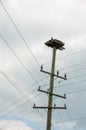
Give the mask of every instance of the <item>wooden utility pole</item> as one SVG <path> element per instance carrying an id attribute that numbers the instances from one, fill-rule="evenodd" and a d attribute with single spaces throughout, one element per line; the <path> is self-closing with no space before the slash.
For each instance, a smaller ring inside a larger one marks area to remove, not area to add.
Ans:
<path id="1" fill-rule="evenodd" d="M 56 51 L 56 47 L 54 47 L 53 50 L 52 63 L 51 72 L 50 83 L 50 87 L 49 92 L 52 94 L 49 94 L 48 106 L 49 110 L 48 108 L 47 119 L 47 130 L 51 130 L 51 121 L 52 117 L 51 119 L 52 115 L 52 96 L 54 83 L 54 78 L 55 64 Z"/>
<path id="2" fill-rule="evenodd" d="M 53 93 L 54 83 L 54 76 L 58 77 L 59 78 L 63 78 L 61 79 L 68 80 L 66 79 L 66 75 L 65 73 L 64 77 L 59 76 L 59 71 L 56 76 L 56 74 L 54 74 L 55 70 L 55 65 L 56 51 L 57 49 L 62 50 L 64 49 L 64 43 L 58 40 L 51 38 L 52 39 L 45 43 L 45 45 L 47 45 L 49 47 L 53 48 L 52 63 L 51 69 L 51 73 L 43 70 L 43 66 L 41 66 L 41 70 L 39 71 L 46 73 L 50 75 L 50 84 L 49 91 L 48 92 L 43 90 L 42 91 L 40 85 L 38 91 L 43 92 L 47 94 L 49 94 L 48 103 L 48 107 L 39 107 L 34 105 L 33 108 L 42 109 L 48 109 L 47 117 L 47 121 L 46 130 L 51 130 L 52 120 L 52 109 L 66 109 L 66 105 L 63 106 L 65 107 L 58 107 L 54 106 L 54 108 L 52 104 L 53 102 L 53 96 L 55 96 L 66 99 L 66 95 L 64 93 L 64 96 L 63 96 L 56 94 Z"/>

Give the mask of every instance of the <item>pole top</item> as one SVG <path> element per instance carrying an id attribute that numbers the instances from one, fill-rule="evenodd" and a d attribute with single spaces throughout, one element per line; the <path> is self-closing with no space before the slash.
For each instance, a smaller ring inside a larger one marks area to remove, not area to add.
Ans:
<path id="1" fill-rule="evenodd" d="M 55 48 L 61 50 L 66 49 L 64 47 L 64 43 L 61 41 L 56 39 L 50 38 L 52 39 L 46 42 L 45 41 L 45 45 L 52 48 L 57 47 Z"/>

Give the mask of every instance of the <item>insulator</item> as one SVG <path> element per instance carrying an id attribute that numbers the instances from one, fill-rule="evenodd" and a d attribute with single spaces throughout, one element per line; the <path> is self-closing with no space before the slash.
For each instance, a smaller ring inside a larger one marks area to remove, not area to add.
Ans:
<path id="1" fill-rule="evenodd" d="M 33 106 L 35 107 L 35 103 Z"/>
<path id="2" fill-rule="evenodd" d="M 65 100 L 66 98 L 66 94 L 64 94 Z"/>
<path id="3" fill-rule="evenodd" d="M 41 70 L 43 70 L 43 65 L 41 65 Z"/>
<path id="4" fill-rule="evenodd" d="M 66 72 L 64 75 L 65 78 L 67 78 Z"/>
<path id="5" fill-rule="evenodd" d="M 41 86 L 39 86 L 38 90 L 40 90 Z"/>
<path id="6" fill-rule="evenodd" d="M 66 108 L 66 104 L 64 104 L 64 108 Z"/>
<path id="7" fill-rule="evenodd" d="M 57 75 L 59 75 L 59 71 L 57 69 Z"/>
<path id="8" fill-rule="evenodd" d="M 49 93 L 49 88 L 47 90 Z"/>
<path id="9" fill-rule="evenodd" d="M 54 107 L 56 107 L 56 104 L 54 102 Z"/>

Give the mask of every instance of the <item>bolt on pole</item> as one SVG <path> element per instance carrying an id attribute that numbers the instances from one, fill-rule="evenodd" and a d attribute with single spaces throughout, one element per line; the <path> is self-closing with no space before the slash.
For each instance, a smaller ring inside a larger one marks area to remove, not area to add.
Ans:
<path id="1" fill-rule="evenodd" d="M 52 63 L 51 71 L 50 82 L 50 87 L 49 92 L 52 93 L 53 93 L 54 79 L 55 63 L 56 53 L 56 47 L 54 47 L 53 50 Z M 48 107 L 47 120 L 47 126 L 46 130 L 51 130 L 51 126 L 52 112 L 52 105 L 53 99 L 52 94 L 49 94 Z"/>

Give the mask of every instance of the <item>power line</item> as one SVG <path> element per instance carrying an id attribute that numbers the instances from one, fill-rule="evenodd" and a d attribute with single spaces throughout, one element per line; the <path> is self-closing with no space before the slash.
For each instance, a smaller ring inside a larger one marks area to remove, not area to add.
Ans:
<path id="1" fill-rule="evenodd" d="M 86 80 L 82 80 L 80 81 L 72 82 L 68 84 L 62 85 L 59 87 L 67 86 L 80 83 L 82 82 L 86 82 Z"/>
<path id="2" fill-rule="evenodd" d="M 5 117 L 12 112 L 18 109 L 27 103 L 29 101 L 27 101 L 18 106 L 14 108 L 0 117 L 1 119 Z"/>
<path id="3" fill-rule="evenodd" d="M 26 117 L 27 116 L 33 113 L 34 112 L 36 111 L 34 110 L 31 111 L 31 112 L 23 114 L 22 112 L 21 114 Z M 3 127 L 0 128 L 6 128 L 10 126 L 8 125 L 14 124 L 12 125 L 16 125 L 16 123 L 12 123 L 8 124 Z M 40 128 L 36 129 L 38 130 L 42 128 L 41 126 Z M 23 105 L 19 106 L 22 107 L 22 106 Z"/>
<path id="4" fill-rule="evenodd" d="M 63 120 L 59 112 L 58 113 L 58 114 L 60 118 L 61 121 L 63 121 Z M 65 128 L 65 127 L 64 123 L 62 123 L 64 128 Z"/>
<path id="5" fill-rule="evenodd" d="M 17 107 L 14 108 L 10 111 L 6 113 L 2 116 L 0 118 L 1 119 L 5 117 L 12 112 L 17 110 L 21 107 L 27 103 L 27 101 L 24 103 L 23 103 Z M 33 111 L 34 113 L 34 110 L 28 113 L 31 114 Z"/>
<path id="6" fill-rule="evenodd" d="M 28 99 L 31 100 L 29 99 L 33 100 L 35 97 L 35 99 L 42 94 L 39 94 L 31 98 Z M 9 89 L 7 87 L 5 90 L 0 92 L 0 95 L 4 93 L 5 92 L 7 92 L 5 91 Z M 10 105 L 14 104 L 14 103 L 19 101 L 21 98 L 18 100 L 18 99 L 11 103 Z M 35 88 L 33 91 L 29 91 L 28 95 L 30 92 L 30 94 L 35 91 L 37 90 Z M 1 110 L 0 112 L 6 109 L 8 109 L 6 108 L 10 106 L 8 104 L 8 106 Z M 26 94 L 25 96 L 27 96 Z M 5 75 L 6 75 L 6 74 L 5 73 Z M 12 82 L 12 81 L 11 80 L 11 82 Z M 10 88 L 11 88 L 11 87 L 10 86 Z M 12 99 L 12 98 L 11 97 L 11 99 Z M 1 103 L 1 105 L 2 105 L 2 104 Z"/>
<path id="7" fill-rule="evenodd" d="M 70 113 L 69 112 L 68 108 L 66 111 L 69 117 L 74 130 L 76 130 L 76 129 L 73 123 L 73 120 Z M 63 99 L 62 102 L 64 103 Z M 61 122 L 64 123 L 64 121 Z M 60 87 L 59 88 L 60 90 Z M 67 93 L 66 92 L 66 94 L 67 94 Z"/>
<path id="8" fill-rule="evenodd" d="M 82 53 L 85 51 L 86 51 L 86 49 L 85 49 L 78 51 L 70 54 L 66 56 L 59 58 L 57 59 L 60 60 L 61 60 L 69 57 L 77 54 Z"/>
<path id="9" fill-rule="evenodd" d="M 86 80 L 82 80 L 80 81 L 72 82 L 64 85 L 60 85 L 59 87 L 66 86 L 79 83 L 81 82 L 85 82 Z M 83 77 L 86 76 L 86 74 L 83 74 L 83 75 L 72 77 L 69 79 L 68 80 L 74 79 L 79 77 Z M 43 87 L 49 85 L 49 83 L 44 84 L 42 85 Z M 56 84 L 60 82 L 63 82 L 63 80 L 59 81 L 54 83 Z M 56 88 L 55 86 L 54 88 Z"/>
<path id="10" fill-rule="evenodd" d="M 73 120 L 68 110 L 67 111 L 69 117 L 74 130 L 76 130 L 75 126 L 74 128 Z"/>
<path id="11" fill-rule="evenodd" d="M 27 48 L 36 62 L 39 66 L 40 65 L 38 61 L 32 52 L 30 48 L 27 43 L 22 34 L 19 30 L 12 18 L 5 7 L 1 0 L 0 1 L 0 2 L 4 10 L 12 23 L 15 28 L 17 32 L 20 36 Z"/>
<path id="12" fill-rule="evenodd" d="M 0 95 L 7 91 L 7 90 L 11 88 L 11 86 L 9 86 L 6 88 L 1 91 L 0 90 Z M 22 78 L 15 82 L 18 83 L 22 81 L 22 80 L 28 76 L 28 74 L 26 74 L 26 75 L 22 77 Z M 33 89 L 35 90 L 31 90 L 29 93 L 36 91 L 38 89 Z M 39 81 L 40 82 L 44 80 L 45 78 L 45 77 Z M 32 73 L 34 71 L 29 72 Z M 39 93 L 39 95 L 40 95 L 40 94 Z"/>
<path id="13" fill-rule="evenodd" d="M 27 98 L 23 91 L 19 89 L 17 88 L 19 87 L 15 87 L 18 85 L 14 83 L 10 80 L 9 79 L 7 75 L 2 71 L 0 69 L 0 73 L 4 76 L 4 78 L 8 80 L 9 82 L 20 94 L 21 95 L 23 96 L 25 100 L 29 101 L 32 106 L 32 103 L 27 99 L 30 97 Z"/>
<path id="14" fill-rule="evenodd" d="M 66 56 L 58 58 L 58 60 L 61 60 L 69 57 L 83 52 L 86 51 L 86 49 L 84 49 L 79 51 L 78 51 L 70 54 Z M 49 61 L 43 64 L 44 65 L 49 64 L 51 61 Z"/>
<path id="15" fill-rule="evenodd" d="M 73 72 L 81 71 L 86 69 L 86 67 L 84 67 L 74 70 L 68 71 L 67 74 Z M 81 64 L 82 64 L 86 63 L 86 61 L 76 64 L 74 64 L 70 66 L 65 67 L 66 69 L 69 68 L 80 65 Z M 57 79 L 56 77 L 55 81 Z M 65 68 L 60 68 L 63 69 Z M 68 80 L 69 80 L 69 79 L 68 78 Z"/>
<path id="16" fill-rule="evenodd" d="M 28 69 L 20 59 L 16 54 L 14 51 L 5 39 L 0 33 L 1 40 L 2 39 L 12 52 L 14 54 L 17 59 L 22 65 L 32 78 L 36 83 L 38 86 L 38 83 L 34 77 L 33 76 Z"/>
<path id="17" fill-rule="evenodd" d="M 75 128 L 73 124 L 73 121 L 69 112 L 67 108 L 66 111 L 68 115 L 68 117 L 69 117 L 74 130 L 75 130 Z M 65 102 L 61 99 L 61 100 L 63 103 Z M 62 124 L 65 125 L 63 123 L 65 122 L 62 121 Z M 62 119 L 60 115 L 60 117 L 61 121 Z"/>
<path id="18" fill-rule="evenodd" d="M 59 70 L 66 69 L 76 66 L 83 64 L 85 64 L 86 63 L 86 59 L 84 62 L 82 62 L 75 64 L 67 66 L 63 68 L 59 68 L 61 69 Z"/>
<path id="19" fill-rule="evenodd" d="M 23 96 L 26 101 L 27 101 L 32 105 L 31 101 L 29 101 L 31 100 L 28 96 L 24 94 L 24 92 L 16 87 L 17 85 L 10 80 L 9 79 L 7 75 L 2 71 L 0 69 L 0 72 L 10 83 L 14 88 L 16 88 L 17 91 Z M 40 117 L 44 117 L 42 115 L 38 110 L 38 113 L 42 116 Z M 27 96 L 27 97 L 26 98 L 26 96 Z M 29 100 L 28 100 L 28 99 L 29 99 Z"/>
<path id="20" fill-rule="evenodd" d="M 66 69 L 76 66 L 83 64 L 85 64 L 86 63 L 86 59 L 84 62 L 82 62 L 75 64 L 67 66 L 64 66 L 64 69 L 63 67 L 58 70 Z M 66 73 L 72 72 L 73 71 L 70 71 Z M 44 63 L 43 65 L 45 65 Z"/>
<path id="21" fill-rule="evenodd" d="M 68 81 L 72 79 L 83 77 L 85 77 L 86 75 L 86 74 L 82 74 L 84 75 L 80 75 L 72 77 L 71 76 L 68 80 L 67 78 Z M 60 82 L 59 80 L 60 83 L 65 81 L 62 80 Z M 54 82 L 57 83 L 58 83 L 58 82 Z M 56 80 L 56 79 L 55 78 L 55 80 Z"/>
<path id="22" fill-rule="evenodd" d="M 71 91 L 66 93 L 66 94 L 70 94 L 81 93 L 86 91 L 86 89 L 81 89 L 83 90 L 73 91 L 75 92 Z"/>
<path id="23" fill-rule="evenodd" d="M 27 100 L 26 102 L 20 105 L 14 109 L 13 108 L 13 112 L 15 110 L 17 110 L 21 107 L 27 103 Z M 26 117 L 27 115 L 28 114 L 28 115 L 32 114 L 35 110 L 32 110 L 32 111 L 28 113 L 26 114 L 21 113 L 22 115 Z M 10 125 L 8 124 L 3 127 L 0 128 L 5 128 Z M 6 113 L 7 116 L 9 113 Z M 3 118 L 5 117 L 4 115 Z M 15 124 L 17 123 L 12 123 Z M 12 124 L 11 122 L 10 124 Z M 12 111 L 11 110 L 11 112 L 12 112 Z"/>
<path id="24" fill-rule="evenodd" d="M 6 111 L 8 107 L 9 109 L 9 106 L 15 105 L 14 104 L 19 102 L 19 100 L 20 102 L 22 98 L 18 98 L 20 99 L 17 99 L 12 102 L 7 106 L 4 108 L 0 110 L 0 113 L 6 109 Z M 29 99 L 33 100 L 35 98 L 36 98 L 42 94 L 39 94 L 37 95 L 32 98 Z M 11 97 L 9 100 L 12 99 Z M 31 94 L 30 91 L 29 93 Z M 2 105 L 2 104 L 1 103 L 1 105 Z"/>
<path id="25" fill-rule="evenodd" d="M 37 67 L 31 71 L 30 72 L 26 74 L 21 78 L 17 81 L 15 82 L 20 82 L 26 78 L 27 78 L 29 74 L 31 74 L 39 68 Z M 39 82 L 41 82 L 40 80 Z M 42 80 L 43 80 L 43 79 L 42 78 Z"/>
<path id="26" fill-rule="evenodd" d="M 86 76 L 86 74 L 82 74 L 84 75 L 80 75 L 72 77 L 67 80 L 69 80 L 77 78 Z"/>
<path id="27" fill-rule="evenodd" d="M 3 118 L 7 115 L 15 110 L 19 109 L 21 107 L 27 103 L 29 102 L 27 101 L 25 101 L 25 102 L 15 108 L 8 112 L 4 114 L 1 118 Z M 34 112 L 34 110 L 30 112 L 24 115 L 27 116 L 29 116 L 27 114 L 32 114 L 30 113 Z M 32 99 L 37 97 L 38 96 L 40 95 L 38 95 L 36 96 L 30 99 L 32 100 Z M 42 118 L 43 118 L 42 114 L 38 111 L 40 114 Z M 6 109 L 10 106 L 8 104 L 8 106 L 4 109 Z M 18 102 L 21 98 L 20 99 L 15 101 L 16 102 Z M 4 110 L 3 108 L 2 112 Z M 10 105 L 12 105 L 11 103 Z M 13 103 L 14 105 L 14 102 Z M 1 111 L 0 110 L 0 112 L 1 112 Z"/>
<path id="28" fill-rule="evenodd" d="M 20 36 L 27 48 L 36 62 L 40 67 L 40 64 L 32 52 L 30 48 L 27 43 L 22 34 L 19 30 L 12 18 L 8 12 L 2 1 L 0 0 L 0 2 L 4 10 L 9 18 L 11 22 L 15 28 L 17 32 Z M 28 72 L 28 69 L 26 67 L 19 58 L 18 58 L 21 63 Z M 32 75 L 30 74 L 32 78 L 33 78 L 36 83 L 37 85 L 38 83 Z M 13 50 L 12 48 L 10 49 Z M 13 52 L 14 52 L 15 51 L 13 51 Z M 30 73 L 30 72 L 29 71 L 29 73 Z"/>
<path id="29" fill-rule="evenodd" d="M 76 121 L 86 119 L 86 117 L 82 117 L 80 118 L 76 118 L 72 119 L 72 121 Z M 65 121 L 52 122 L 55 124 L 64 123 L 62 122 L 66 123 L 64 122 L 69 122 L 71 120 L 64 120 Z"/>
<path id="30" fill-rule="evenodd" d="M 84 67 L 74 70 L 68 71 L 67 74 L 72 72 L 76 72 L 81 71 L 86 69 L 86 67 Z"/>
<path id="31" fill-rule="evenodd" d="M 6 78 L 12 86 L 25 98 L 25 100 L 29 101 L 32 106 L 32 103 L 30 102 L 31 99 L 25 94 L 24 91 L 22 90 L 17 86 L 17 84 L 13 83 L 14 82 L 9 79 L 9 77 L 3 71 L 0 70 L 0 72 L 4 76 L 4 78 Z M 34 89 L 33 91 L 35 91 Z M 39 94 L 39 95 L 41 95 Z M 28 99 L 29 98 L 29 100 Z M 17 87 L 16 86 L 17 86 Z"/>

